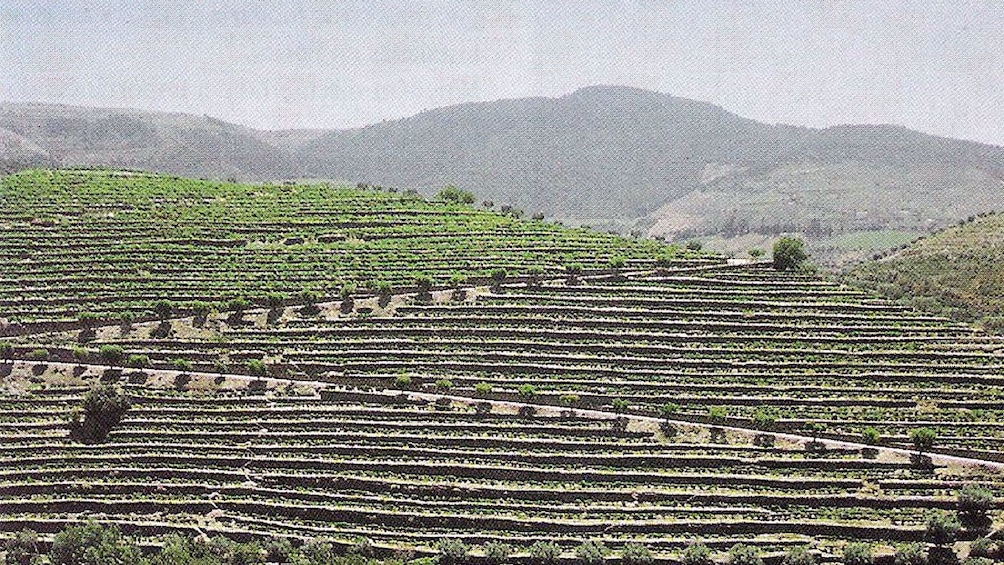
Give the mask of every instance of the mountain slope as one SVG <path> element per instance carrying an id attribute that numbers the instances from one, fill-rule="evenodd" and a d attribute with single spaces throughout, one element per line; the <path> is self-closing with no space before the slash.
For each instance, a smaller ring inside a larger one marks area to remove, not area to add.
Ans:
<path id="1" fill-rule="evenodd" d="M 181 175 L 219 178 L 234 177 L 245 179 L 270 180 L 295 176 L 295 170 L 287 152 L 260 139 L 253 130 L 211 118 L 180 114 L 155 113 L 124 109 L 101 109 L 39 104 L 0 104 L 0 127 L 12 132 L 44 150 L 50 156 L 49 163 L 33 163 L 63 166 L 101 166 L 142 169 Z"/>
<path id="2" fill-rule="evenodd" d="M 505 201 L 532 211 L 542 210 L 552 215 L 580 217 L 640 217 L 661 201 L 686 194 L 707 158 L 720 160 L 745 149 L 744 142 L 759 135 L 759 124 L 728 113 L 716 106 L 633 89 L 591 88 L 557 99 L 537 98 L 455 106 L 425 112 L 414 117 L 345 132 L 333 132 L 304 147 L 300 154 L 317 175 L 365 180 L 379 184 L 433 187 L 453 182 L 472 187 L 487 198 Z"/>
<path id="3" fill-rule="evenodd" d="M 52 160 L 45 150 L 24 137 L 8 129 L 0 128 L 0 174 L 5 174 L 28 168 L 52 165 Z"/>
<path id="4" fill-rule="evenodd" d="M 1004 213 L 983 215 L 920 240 L 890 256 L 858 266 L 845 275 L 846 281 L 859 286 L 872 289 L 886 297 L 917 308 L 965 321 L 975 321 L 996 332 L 1004 331 Z"/>

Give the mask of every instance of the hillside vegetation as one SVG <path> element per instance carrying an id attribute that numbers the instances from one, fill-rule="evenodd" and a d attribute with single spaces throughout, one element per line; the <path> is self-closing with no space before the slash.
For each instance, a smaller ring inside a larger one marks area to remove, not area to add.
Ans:
<path id="1" fill-rule="evenodd" d="M 1004 332 L 1004 214 L 984 214 L 920 240 L 886 257 L 860 265 L 847 273 L 844 278 L 849 282 L 872 290 L 887 298 L 909 306 L 962 321 L 977 322 L 993 332 Z"/>
<path id="2" fill-rule="evenodd" d="M 146 544 L 177 543 L 170 535 L 329 544 L 340 552 L 358 547 L 381 556 L 438 556 L 444 565 L 470 563 L 597 564 L 606 556 L 626 564 L 675 563 L 693 552 L 779 560 L 786 553 L 833 563 L 856 553 L 859 565 L 907 547 L 914 555 L 951 556 L 1001 524 L 1004 343 L 959 324 L 872 298 L 863 291 L 763 263 L 736 266 L 655 243 L 628 240 L 390 192 L 314 185 L 236 185 L 112 171 L 34 171 L 8 178 L 3 193 L 5 270 L 0 274 L 0 315 L 19 321 L 0 346 L 0 532 L 31 530 L 47 537 L 83 519 L 118 527 Z M 80 433 L 103 416 L 112 416 L 84 440 Z M 296 298 L 302 288 L 317 289 L 319 296 Z M 136 311 L 140 319 L 109 318 Z M 368 288 L 371 279 L 395 283 Z"/>
<path id="3" fill-rule="evenodd" d="M 607 269 L 612 258 L 651 267 L 660 256 L 699 255 L 670 247 L 583 230 L 572 230 L 541 221 L 521 221 L 514 216 L 442 201 L 427 200 L 416 194 L 322 184 L 249 185 L 192 180 L 137 172 L 72 170 L 36 170 L 0 178 L 0 257 L 14 267 L 0 272 L 0 316 L 10 323 L 75 319 L 85 312 L 106 320 L 154 315 L 154 304 L 166 298 L 174 308 L 190 312 L 195 307 L 221 308 L 234 299 L 264 306 L 268 300 L 301 301 L 304 292 L 335 298 L 348 286 L 367 291 L 415 286 L 420 278 L 436 286 L 489 279 L 498 269 L 513 277 L 560 272 L 570 263 L 590 270 Z"/>

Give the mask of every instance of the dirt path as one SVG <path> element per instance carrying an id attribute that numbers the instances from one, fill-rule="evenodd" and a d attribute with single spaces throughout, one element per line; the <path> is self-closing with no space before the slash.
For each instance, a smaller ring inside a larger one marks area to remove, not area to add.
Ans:
<path id="1" fill-rule="evenodd" d="M 660 417 L 618 413 L 604 410 L 560 407 L 552 405 L 508 400 L 498 400 L 456 395 L 415 391 L 387 390 L 370 392 L 353 389 L 345 389 L 349 393 L 356 391 L 367 394 L 380 394 L 390 398 L 405 394 L 411 399 L 433 401 L 444 397 L 454 401 L 471 404 L 488 402 L 494 406 L 502 406 L 517 410 L 524 407 L 557 411 L 569 411 L 575 415 L 604 420 L 611 420 L 622 417 L 638 422 L 658 425 L 664 422 L 683 427 L 707 429 L 713 428 L 748 436 L 768 434 L 782 440 L 799 443 L 807 443 L 815 440 L 811 436 L 781 432 L 767 432 L 755 429 L 670 419 Z M 148 381 L 171 382 L 180 374 L 189 375 L 193 381 L 201 380 L 210 381 L 223 377 L 230 382 L 265 382 L 267 389 L 279 385 L 295 385 L 312 387 L 318 390 L 338 387 L 337 383 L 321 381 L 268 377 L 260 378 L 245 375 L 178 371 L 153 369 L 143 371 L 149 376 Z M 916 454 L 913 450 L 893 447 L 875 446 L 851 441 L 817 438 L 816 441 L 830 448 L 855 449 L 876 449 L 880 455 L 910 458 Z M 934 464 L 947 465 L 978 466 L 1004 472 L 1004 463 L 980 459 L 934 453 L 925 453 Z M 62 369 L 64 373 L 71 373 L 77 367 L 87 367 L 86 372 L 79 377 L 98 376 L 110 367 L 102 365 L 54 362 L 46 362 L 50 367 Z M 13 369 L 27 377 L 37 362 L 13 361 Z"/>

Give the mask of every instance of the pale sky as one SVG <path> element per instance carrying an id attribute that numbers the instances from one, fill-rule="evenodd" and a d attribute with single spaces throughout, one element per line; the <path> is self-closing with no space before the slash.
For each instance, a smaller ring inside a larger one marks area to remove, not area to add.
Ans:
<path id="1" fill-rule="evenodd" d="M 426 1 L 128 0 L 3 0 L 0 4 L 0 100 L 124 107 L 205 114 L 258 128 L 347 128 L 409 116 L 426 109 L 463 102 L 534 96 L 561 96 L 588 85 L 611 84 L 633 86 L 718 104 L 739 115 L 766 122 L 820 127 L 845 123 L 893 123 L 934 134 L 1004 145 L 1004 0 L 680 0 Z"/>

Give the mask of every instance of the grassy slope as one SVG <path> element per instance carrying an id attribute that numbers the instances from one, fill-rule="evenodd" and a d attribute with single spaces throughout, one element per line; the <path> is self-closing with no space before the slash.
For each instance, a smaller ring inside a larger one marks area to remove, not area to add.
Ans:
<path id="1" fill-rule="evenodd" d="M 883 259 L 864 264 L 850 271 L 845 278 L 850 283 L 874 290 L 885 297 L 924 310 L 948 316 L 958 320 L 979 322 L 996 332 L 1004 328 L 1004 223 L 1004 213 L 983 216 L 920 240 L 903 250 Z"/>

